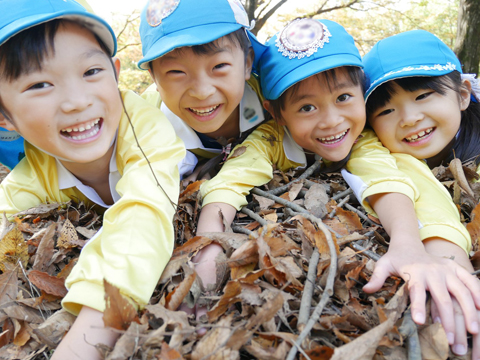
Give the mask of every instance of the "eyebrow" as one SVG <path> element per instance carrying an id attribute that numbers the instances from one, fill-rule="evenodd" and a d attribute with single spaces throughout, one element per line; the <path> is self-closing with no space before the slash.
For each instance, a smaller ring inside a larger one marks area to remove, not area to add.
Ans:
<path id="1" fill-rule="evenodd" d="M 350 88 L 356 86 L 356 85 L 351 82 L 347 82 L 343 82 L 334 84 L 334 86 L 330 88 L 331 92 L 336 91 L 338 91 L 346 88 Z M 296 103 L 309 98 L 314 97 L 314 95 L 310 93 L 304 94 L 298 94 L 298 92 L 295 93 L 295 94 L 290 97 L 292 102 Z"/>
<path id="2" fill-rule="evenodd" d="M 203 54 L 199 54 L 199 56 L 208 56 L 215 55 L 219 53 L 227 52 L 231 52 L 231 50 L 227 48 L 223 47 L 218 47 L 214 49 Z M 175 53 L 177 54 L 172 54 L 173 51 L 162 56 L 160 59 L 167 61 L 171 60 L 174 61 L 178 59 L 181 55 L 182 50 L 180 50 Z"/>
<path id="3" fill-rule="evenodd" d="M 99 49 L 91 49 L 87 51 L 83 54 L 84 59 L 85 58 L 88 59 L 99 55 L 109 57 L 105 52 Z"/>

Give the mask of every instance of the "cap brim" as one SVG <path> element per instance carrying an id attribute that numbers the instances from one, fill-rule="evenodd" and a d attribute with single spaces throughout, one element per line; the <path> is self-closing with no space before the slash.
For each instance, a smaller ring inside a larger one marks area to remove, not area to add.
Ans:
<path id="1" fill-rule="evenodd" d="M 296 83 L 311 76 L 334 68 L 345 66 L 353 66 L 363 68 L 362 61 L 356 56 L 349 54 L 338 54 L 327 58 L 315 58 L 310 61 L 303 64 L 287 74 L 278 81 L 277 82 L 272 89 L 269 94 L 264 94 L 267 100 L 273 100 L 277 99 L 289 88 Z M 320 66 L 312 66 L 312 62 L 318 62 Z M 340 57 L 341 61 L 338 61 Z"/>
<path id="2" fill-rule="evenodd" d="M 385 83 L 393 80 L 412 77 L 428 77 L 441 76 L 449 73 L 453 71 L 437 70 L 424 70 L 418 69 L 414 70 L 413 66 L 408 69 L 404 71 L 404 68 L 390 71 L 388 75 L 382 77 L 380 81 L 378 80 L 371 84 L 365 93 L 364 97 L 366 102 L 371 93 L 380 86 Z"/>
<path id="3" fill-rule="evenodd" d="M 210 24 L 198 26 L 174 32 L 162 37 L 153 44 L 143 58 L 139 61 L 138 66 L 140 69 L 149 70 L 148 63 L 160 57 L 177 48 L 188 46 L 200 45 L 209 43 L 221 37 L 231 33 L 243 27 L 241 24 L 229 24 L 225 23 L 220 26 L 217 24 Z"/>
<path id="4" fill-rule="evenodd" d="M 103 41 L 110 51 L 110 55 L 114 56 L 116 52 L 115 34 L 108 24 L 103 20 L 97 16 L 86 12 L 62 11 L 60 12 L 45 14 L 38 14 L 21 18 L 9 24 L 2 29 L 2 33 L 4 34 L 0 40 L 0 44 L 5 43 L 8 39 L 25 30 L 34 26 L 56 19 L 67 19 L 86 23 L 87 27 L 91 28 L 93 33 L 97 34 Z"/>

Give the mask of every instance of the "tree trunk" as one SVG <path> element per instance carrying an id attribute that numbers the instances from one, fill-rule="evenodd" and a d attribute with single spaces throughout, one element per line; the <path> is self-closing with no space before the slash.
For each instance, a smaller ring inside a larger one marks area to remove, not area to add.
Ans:
<path id="1" fill-rule="evenodd" d="M 454 50 L 457 56 L 463 65 L 463 73 L 473 73 L 478 74 L 479 69 L 480 57 L 480 1 L 476 0 L 460 0 L 459 14 L 458 17 L 457 33 Z"/>

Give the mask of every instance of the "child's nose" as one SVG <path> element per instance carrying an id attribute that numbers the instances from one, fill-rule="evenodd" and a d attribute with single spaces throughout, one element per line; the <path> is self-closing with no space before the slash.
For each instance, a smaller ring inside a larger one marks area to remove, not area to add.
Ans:
<path id="1" fill-rule="evenodd" d="M 215 87 L 207 80 L 203 78 L 199 78 L 191 84 L 190 91 L 189 90 L 190 96 L 191 96 L 200 100 L 204 100 L 211 96 L 215 93 Z"/>
<path id="2" fill-rule="evenodd" d="M 344 121 L 344 116 L 340 113 L 334 110 L 329 110 L 331 111 L 325 111 L 324 115 L 317 125 L 320 129 L 330 129 L 334 128 L 340 124 Z"/>
<path id="3" fill-rule="evenodd" d="M 84 110 L 92 104 L 92 99 L 90 93 L 87 91 L 83 91 L 81 84 L 75 84 L 75 86 L 69 86 L 62 89 L 63 99 L 61 106 L 62 111 L 67 112 L 76 112 Z"/>
<path id="4" fill-rule="evenodd" d="M 414 126 L 417 122 L 422 120 L 423 118 L 423 114 L 419 111 L 416 109 L 412 107 L 405 109 L 402 111 L 402 115 L 401 119 L 400 124 L 401 127 L 412 126 Z"/>

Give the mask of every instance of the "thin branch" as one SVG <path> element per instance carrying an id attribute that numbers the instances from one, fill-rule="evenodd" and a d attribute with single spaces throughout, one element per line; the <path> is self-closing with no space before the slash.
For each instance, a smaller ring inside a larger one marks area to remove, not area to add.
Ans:
<path id="1" fill-rule="evenodd" d="M 320 254 L 317 248 L 315 248 L 311 258 L 309 260 L 309 265 L 306 282 L 304 288 L 301 301 L 298 318 L 298 325 L 306 324 L 310 315 L 310 311 L 312 300 L 312 298 L 315 286 L 314 287 L 317 271 L 317 266 L 320 258 Z"/>
<path id="2" fill-rule="evenodd" d="M 325 288 L 320 300 L 307 323 L 295 342 L 297 346 L 292 347 L 287 357 L 287 360 L 292 360 L 296 357 L 297 349 L 302 343 L 309 334 L 315 323 L 317 323 L 323 310 L 331 295 L 333 295 L 334 281 L 337 270 L 337 259 L 336 248 L 330 233 L 321 220 L 310 214 L 299 214 L 316 225 L 322 231 L 326 238 L 329 249 L 331 260 Z"/>
<path id="3" fill-rule="evenodd" d="M 264 226 L 268 224 L 267 221 L 257 214 L 251 210 L 246 207 L 243 207 L 240 211 L 247 215 L 251 218 L 258 222 L 260 225 Z"/>
<path id="4" fill-rule="evenodd" d="M 372 226 L 377 226 L 377 224 L 376 224 L 372 221 L 364 214 L 360 211 L 349 204 L 348 203 L 344 206 L 349 210 L 354 212 L 361 218 Z"/>
<path id="5" fill-rule="evenodd" d="M 290 186 L 312 175 L 322 164 L 322 159 L 315 161 L 315 163 L 310 166 L 305 172 L 296 179 L 285 185 L 274 189 L 267 192 L 274 195 L 278 195 L 286 191 L 290 188 Z"/>
<path id="6" fill-rule="evenodd" d="M 380 260 L 381 256 L 372 251 L 369 250 L 365 248 L 357 242 L 353 243 L 350 244 L 350 245 L 353 249 L 358 251 L 364 254 L 373 260 L 376 261 Z"/>
<path id="7" fill-rule="evenodd" d="M 341 208 L 346 203 L 349 201 L 350 197 L 348 194 L 345 198 L 340 201 L 334 209 L 333 209 L 329 215 L 329 218 L 333 218 L 335 215 L 337 208 Z"/>

